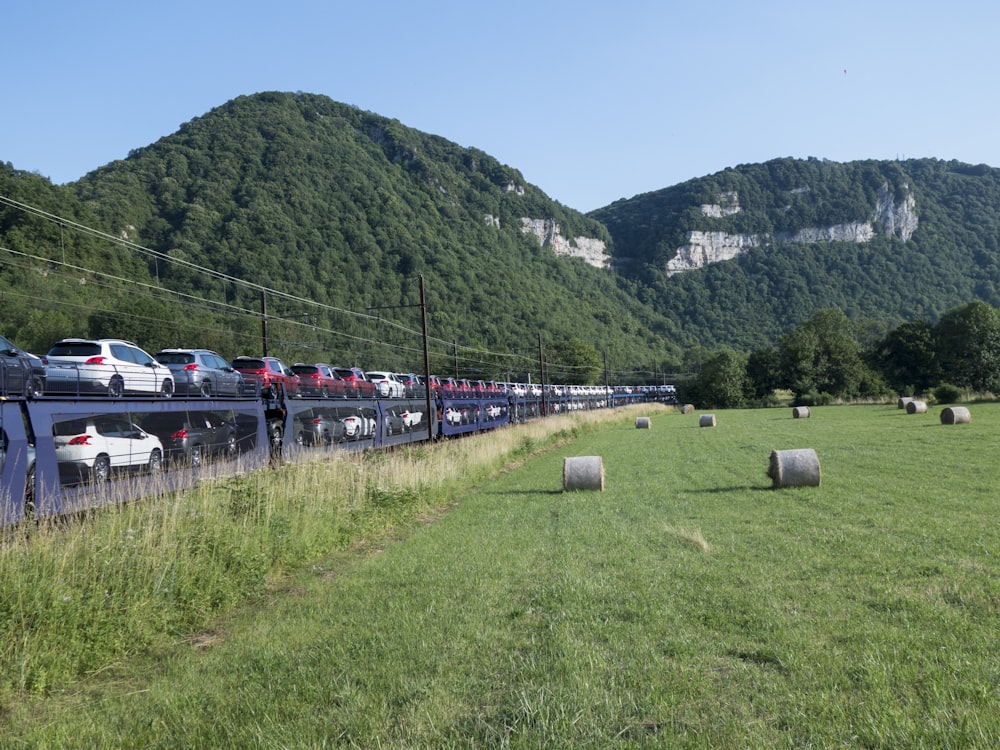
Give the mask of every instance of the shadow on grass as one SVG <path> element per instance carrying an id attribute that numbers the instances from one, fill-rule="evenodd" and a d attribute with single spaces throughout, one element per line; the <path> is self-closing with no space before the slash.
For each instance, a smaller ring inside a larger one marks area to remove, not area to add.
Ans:
<path id="1" fill-rule="evenodd" d="M 736 486 L 718 487 L 699 489 L 683 489 L 684 494 L 720 494 L 724 493 L 748 491 L 755 492 L 770 492 L 775 490 L 771 485 L 763 485 L 759 486 L 749 485 L 738 485 Z"/>
<path id="2" fill-rule="evenodd" d="M 526 490 L 519 490 L 515 489 L 507 490 L 488 490 L 484 489 L 479 491 L 479 494 L 488 495 L 504 496 L 511 495 L 559 495 L 564 494 L 564 490 L 560 489 Z"/>

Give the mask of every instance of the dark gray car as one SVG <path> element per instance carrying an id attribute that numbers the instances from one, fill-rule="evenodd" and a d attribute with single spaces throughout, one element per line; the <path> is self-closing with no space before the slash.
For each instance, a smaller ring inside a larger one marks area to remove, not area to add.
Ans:
<path id="1" fill-rule="evenodd" d="M 209 458 L 232 459 L 237 456 L 238 450 L 236 427 L 231 416 L 209 411 L 187 411 L 183 412 L 156 412 L 148 414 L 141 422 L 142 429 L 158 437 L 163 445 L 165 459 L 171 463 L 184 463 L 193 467 L 198 467 Z"/>
<path id="2" fill-rule="evenodd" d="M 216 397 L 237 397 L 242 395 L 244 382 L 242 374 L 235 370 L 229 362 L 213 351 L 205 349 L 163 349 L 155 355 L 155 359 L 173 372 L 176 394 L 187 396 Z"/>
<path id="3" fill-rule="evenodd" d="M 43 394 L 45 379 L 45 369 L 40 359 L 29 354 L 21 349 L 4 337 L 0 335 L 0 395 L 32 397 Z"/>

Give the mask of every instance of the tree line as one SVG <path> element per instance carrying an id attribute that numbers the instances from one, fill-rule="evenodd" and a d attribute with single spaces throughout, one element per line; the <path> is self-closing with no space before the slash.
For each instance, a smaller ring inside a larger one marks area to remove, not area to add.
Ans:
<path id="1" fill-rule="evenodd" d="M 995 393 L 1000 390 L 1000 310 L 984 302 L 976 300 L 946 312 L 935 324 L 922 319 L 904 323 L 885 334 L 867 340 L 865 325 L 850 320 L 840 307 L 817 310 L 808 321 L 779 338 L 778 343 L 743 352 L 723 347 L 702 359 L 698 372 L 677 385 L 680 398 L 707 408 L 733 408 L 774 404 L 776 390 L 790 390 L 797 404 L 814 405 L 846 400 L 930 394 L 940 401 L 955 401 L 964 393 Z"/>

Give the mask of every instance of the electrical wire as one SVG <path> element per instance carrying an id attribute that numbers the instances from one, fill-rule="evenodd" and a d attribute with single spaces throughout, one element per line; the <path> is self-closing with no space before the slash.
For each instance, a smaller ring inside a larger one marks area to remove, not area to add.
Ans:
<path id="1" fill-rule="evenodd" d="M 7 197 L 0 195 L 1 204 L 58 225 L 61 230 L 68 229 L 97 238 L 155 260 L 179 267 L 266 296 L 332 313 L 340 314 L 364 323 L 375 323 L 405 335 L 422 337 L 423 333 L 403 324 L 365 313 L 355 312 L 255 283 L 157 251 Z M 257 318 L 259 313 L 244 307 L 112 274 L 59 260 L 0 246 L 0 250 L 16 257 L 90 276 L 96 285 L 110 289 L 132 288 L 151 299 L 162 301 L 170 298 L 190 306 L 240 317 Z M 446 350 L 433 352 L 435 358 L 465 365 L 464 369 L 503 368 L 502 362 L 524 364 L 529 370 L 538 363 L 537 357 L 514 352 L 494 352 L 427 335 L 427 341 Z M 309 328 L 313 331 L 359 344 L 382 347 L 412 355 L 422 354 L 422 348 L 387 342 L 346 332 L 285 316 L 269 314 L 268 321 Z M 547 372 L 564 373 L 580 373 L 588 371 L 592 367 L 545 361 Z M 101 311 L 136 320 L 155 321 L 151 317 L 115 310 Z M 617 376 L 654 374 L 643 370 L 609 371 Z M 66 300 L 46 300 L 58 305 L 82 307 Z M 30 262 L 9 264 L 24 269 L 32 269 Z M 224 331 L 244 337 L 239 331 Z"/>

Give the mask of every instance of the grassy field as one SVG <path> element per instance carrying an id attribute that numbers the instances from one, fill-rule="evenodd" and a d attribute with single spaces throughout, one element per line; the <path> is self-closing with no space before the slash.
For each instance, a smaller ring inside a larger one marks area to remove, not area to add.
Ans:
<path id="1" fill-rule="evenodd" d="M 433 478 L 363 480 L 368 506 L 383 509 L 362 540 L 269 579 L 253 600 L 183 638 L 152 638 L 140 654 L 98 665 L 70 688 L 31 690 L 6 701 L 0 728 L 1 747 L 476 748 L 648 747 L 989 748 L 1000 746 L 1000 536 L 995 462 L 1000 454 L 1000 404 L 974 404 L 971 425 L 940 425 L 938 407 L 914 416 L 888 405 L 816 407 L 810 419 L 791 419 L 791 410 L 718 411 L 716 427 L 699 428 L 698 414 L 629 409 L 604 426 L 564 422 L 542 434 L 505 430 L 506 447 L 491 458 L 467 460 L 431 449 L 417 461 Z M 771 449 L 815 448 L 822 467 L 822 486 L 772 490 L 766 471 Z M 607 475 L 605 492 L 561 492 L 563 458 L 601 455 Z M 330 506 L 303 522 L 282 520 L 283 533 L 309 537 L 308 550 L 352 534 Z M 298 500 L 324 495 L 314 467 L 287 467 L 286 485 Z M 242 524 L 266 527 L 289 512 L 269 509 L 240 515 Z M 447 478 L 464 472 L 477 486 L 457 495 Z M 650 415 L 653 429 L 635 430 L 636 414 Z M 456 442 L 464 451 L 497 435 Z M 513 454 L 518 465 L 496 471 Z"/>

